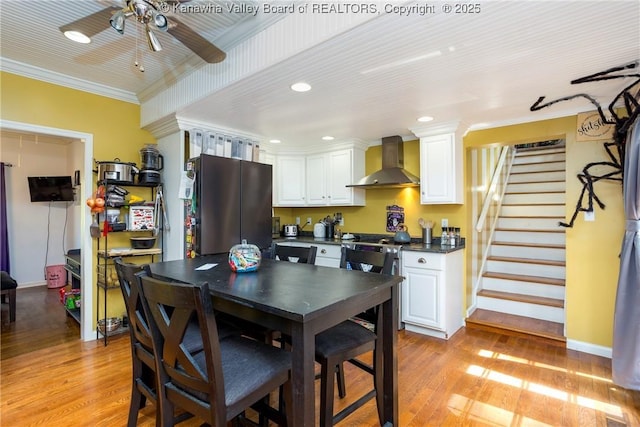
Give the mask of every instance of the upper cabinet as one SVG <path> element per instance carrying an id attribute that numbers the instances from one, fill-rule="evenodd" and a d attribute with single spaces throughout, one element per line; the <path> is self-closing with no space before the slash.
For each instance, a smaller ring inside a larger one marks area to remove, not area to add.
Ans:
<path id="1" fill-rule="evenodd" d="M 306 206 L 305 171 L 305 156 L 276 156 L 276 163 L 275 172 L 276 178 L 274 188 L 276 188 L 277 206 Z"/>
<path id="2" fill-rule="evenodd" d="M 323 206 L 327 205 L 338 206 L 365 205 L 364 190 L 351 188 L 346 186 L 353 183 L 360 176 L 364 175 L 364 151 L 356 149 L 345 149 L 326 153 L 306 156 L 307 195 L 307 206 Z"/>
<path id="3" fill-rule="evenodd" d="M 364 190 L 346 187 L 364 175 L 364 150 L 357 148 L 347 148 L 324 153 L 301 155 L 276 155 L 275 166 L 275 198 L 274 206 L 284 207 L 309 206 L 364 206 L 365 202 Z"/>
<path id="4" fill-rule="evenodd" d="M 411 129 L 420 139 L 420 182 L 421 204 L 463 204 L 463 179 L 462 142 L 453 131 L 443 132 L 443 129 L 417 130 Z"/>

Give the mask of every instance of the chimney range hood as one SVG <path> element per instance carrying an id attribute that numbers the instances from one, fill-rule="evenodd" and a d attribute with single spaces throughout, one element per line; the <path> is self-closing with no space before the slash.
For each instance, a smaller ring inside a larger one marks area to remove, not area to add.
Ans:
<path id="1" fill-rule="evenodd" d="M 390 136 L 382 138 L 382 169 L 379 170 L 363 178 L 356 183 L 351 185 L 347 185 L 347 187 L 370 189 L 377 188 L 396 188 L 417 187 L 420 183 L 419 177 L 416 176 L 404 169 L 404 161 L 403 142 L 401 136 Z"/>

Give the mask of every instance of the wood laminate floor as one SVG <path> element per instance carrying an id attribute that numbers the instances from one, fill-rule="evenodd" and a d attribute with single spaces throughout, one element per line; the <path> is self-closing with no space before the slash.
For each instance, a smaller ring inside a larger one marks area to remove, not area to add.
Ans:
<path id="1" fill-rule="evenodd" d="M 398 335 L 400 426 L 640 426 L 640 392 L 621 389 L 612 383 L 610 359 L 569 350 L 532 339 L 503 335 L 490 331 L 463 329 L 446 341 L 403 331 Z M 7 324 L 8 316 L 6 304 L 2 305 L 0 385 L 1 401 L 0 426 L 126 426 L 130 391 L 130 351 L 128 334 L 114 338 L 106 348 L 102 342 L 80 342 L 77 325 L 67 318 L 54 290 L 32 288 L 19 290 L 17 320 L 16 324 Z M 371 383 L 369 377 L 347 364 L 347 402 L 356 399 Z M 338 426 L 378 426 L 374 402 L 370 402 L 343 421 Z M 138 426 L 155 426 L 153 406 L 141 411 Z M 200 420 L 193 419 L 179 425 L 200 426 Z M 340 399 L 336 399 L 336 411 L 342 406 Z"/>

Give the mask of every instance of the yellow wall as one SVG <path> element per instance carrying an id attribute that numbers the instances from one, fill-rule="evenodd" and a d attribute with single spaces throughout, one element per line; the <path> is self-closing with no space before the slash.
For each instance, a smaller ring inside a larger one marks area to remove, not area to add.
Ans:
<path id="1" fill-rule="evenodd" d="M 93 158 L 100 161 L 112 160 L 117 157 L 126 162 L 140 163 L 139 151 L 145 143 L 156 143 L 155 138 L 148 132 L 140 128 L 140 109 L 139 105 L 35 80 L 0 71 L 0 118 L 6 120 L 93 134 L 94 151 Z M 109 304 L 110 315 L 120 317 L 125 311 L 121 293 L 111 290 Z M 119 235 L 110 235 L 110 246 L 128 246 L 127 236 L 123 233 Z M 147 195 L 139 194 L 148 199 Z"/>
<path id="2" fill-rule="evenodd" d="M 606 205 L 605 211 L 595 207 L 595 222 L 584 222 L 582 213 L 576 221 L 574 227 L 566 229 L 566 339 L 608 347 L 612 346 L 613 315 L 619 265 L 618 256 L 622 242 L 624 218 L 621 187 L 619 183 L 601 181 L 595 184 L 596 193 Z M 582 186 L 576 176 L 588 162 L 607 160 L 603 144 L 599 142 L 576 142 L 576 116 L 472 132 L 464 138 L 465 147 L 477 147 L 491 143 L 509 144 L 544 140 L 559 137 L 566 139 L 566 217 L 568 221 L 574 211 Z"/>

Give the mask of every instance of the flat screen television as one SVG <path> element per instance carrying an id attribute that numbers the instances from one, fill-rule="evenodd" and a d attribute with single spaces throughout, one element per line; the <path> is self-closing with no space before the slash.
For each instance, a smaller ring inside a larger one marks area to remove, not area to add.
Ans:
<path id="1" fill-rule="evenodd" d="M 71 176 L 42 176 L 38 177 L 28 177 L 29 187 L 31 202 L 71 201 L 74 201 L 74 194 Z"/>

